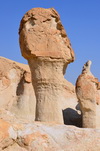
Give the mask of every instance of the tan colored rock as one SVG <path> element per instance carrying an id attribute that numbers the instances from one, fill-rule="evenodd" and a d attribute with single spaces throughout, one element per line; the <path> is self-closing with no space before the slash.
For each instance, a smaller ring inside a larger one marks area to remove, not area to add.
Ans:
<path id="1" fill-rule="evenodd" d="M 27 59 L 31 57 L 39 56 L 50 57 L 55 58 L 53 59 L 60 58 L 65 59 L 65 62 L 69 62 L 67 63 L 74 61 L 74 53 L 71 47 L 70 41 L 69 40 L 63 27 L 61 23 L 59 15 L 56 11 L 56 10 L 52 8 L 48 9 L 40 8 L 33 8 L 25 14 L 21 21 L 19 32 L 20 36 L 20 44 L 22 55 Z"/>
<path id="2" fill-rule="evenodd" d="M 76 84 L 76 92 L 79 102 L 81 108 L 82 114 L 83 127 L 88 128 L 94 128 L 98 127 L 97 124 L 100 128 L 100 121 L 99 119 L 99 124 L 98 124 L 97 123 L 98 116 L 100 108 L 100 105 L 97 112 L 97 106 L 96 102 L 97 104 L 99 97 L 100 99 L 98 88 L 98 83 L 99 85 L 98 79 L 94 77 L 90 70 L 91 62 L 92 61 L 88 61 L 83 67 L 82 73 L 78 78 Z"/>
<path id="3" fill-rule="evenodd" d="M 74 61 L 74 53 L 71 47 L 71 44 L 61 23 L 60 18 L 57 12 L 52 8 L 48 9 L 40 8 L 33 8 L 25 14 L 21 21 L 19 32 L 20 38 L 19 37 L 21 51 L 23 56 L 23 57 L 27 59 L 31 70 L 33 87 L 34 87 L 36 98 L 36 120 L 39 121 L 44 121 L 49 122 L 53 121 L 57 123 L 63 123 L 62 106 L 62 101 L 63 95 L 62 93 L 65 86 L 65 83 L 64 76 L 66 68 L 69 63 Z"/>
<path id="4" fill-rule="evenodd" d="M 22 121 L 24 122 L 33 121 L 35 120 L 35 116 L 36 102 L 34 90 L 32 86 L 30 75 L 30 71 L 28 65 L 21 64 L 11 60 L 1 57 L 0 58 L 0 118 L 4 119 L 8 121 Z M 63 112 L 64 122 L 67 125 L 74 125 L 80 127 L 81 127 L 81 115 L 79 109 L 76 109 L 77 103 L 78 105 L 77 98 L 75 92 L 75 87 L 71 83 L 66 80 L 64 80 L 64 85 L 63 85 L 61 101 L 62 101 L 61 106 Z M 9 72 L 13 77 L 13 70 L 16 72 L 14 80 L 11 80 L 9 77 Z M 3 85 L 2 83 L 4 83 L 4 78 L 5 80 L 10 82 L 7 82 Z M 7 83 L 10 85 L 7 88 Z"/>
<path id="5" fill-rule="evenodd" d="M 97 90 L 96 101 L 97 105 L 100 105 L 100 82 L 98 82 L 97 85 Z"/>
<path id="6" fill-rule="evenodd" d="M 28 66 L 23 64 L 18 63 L 5 58 L 0 57 L 0 117 L 6 119 L 12 119 L 16 117 L 16 118 L 21 119 L 33 120 L 35 119 L 35 115 L 36 101 L 35 96 L 31 82 L 31 76 L 30 71 Z"/>
<path id="7" fill-rule="evenodd" d="M 94 151 L 99 151 L 100 149 L 100 130 L 90 129 L 89 128 L 85 129 L 83 129 L 77 128 L 73 126 L 57 125 L 59 124 L 37 122 L 24 124 L 20 123 L 12 122 L 14 123 L 7 123 L 6 121 L 2 120 L 0 120 L 0 138 L 2 138 L 2 140 L 0 140 L 0 151 L 81 151 L 79 150 L 85 151 L 89 151 L 87 150 Z M 2 137 L 5 136 L 7 137 Z"/>
<path id="8" fill-rule="evenodd" d="M 99 128 L 100 128 L 100 82 L 98 82 L 97 87 L 96 101 L 96 127 Z"/>

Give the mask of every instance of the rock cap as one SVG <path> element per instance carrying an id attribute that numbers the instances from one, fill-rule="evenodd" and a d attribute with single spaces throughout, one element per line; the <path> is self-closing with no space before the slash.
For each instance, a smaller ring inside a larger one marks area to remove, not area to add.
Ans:
<path id="1" fill-rule="evenodd" d="M 34 8 L 30 10 L 24 15 L 24 16 L 21 21 L 19 31 L 20 38 L 19 38 L 21 50 L 23 57 L 27 59 L 35 57 L 49 57 L 54 59 L 58 59 L 58 58 L 66 60 L 64 61 L 68 63 L 75 61 L 74 60 L 74 53 L 71 47 L 70 41 L 69 40 L 67 36 L 63 26 L 60 20 L 60 17 L 56 10 L 53 8 L 46 9 L 42 8 Z"/>

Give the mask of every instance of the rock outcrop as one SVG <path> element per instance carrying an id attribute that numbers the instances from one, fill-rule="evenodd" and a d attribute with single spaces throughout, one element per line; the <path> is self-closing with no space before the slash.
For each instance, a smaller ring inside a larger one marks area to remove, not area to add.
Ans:
<path id="1" fill-rule="evenodd" d="M 18 63 L 5 58 L 0 57 L 0 117 L 3 118 L 5 117 L 8 121 L 9 118 L 9 120 L 13 119 L 13 121 L 15 117 L 19 119 L 34 120 L 35 118 L 35 112 L 36 100 L 35 96 L 31 82 L 31 76 L 30 71 L 28 66 L 23 64 Z"/>
<path id="2" fill-rule="evenodd" d="M 99 117 L 100 107 L 100 105 L 98 108 L 100 97 L 99 83 L 98 79 L 94 77 L 90 70 L 91 62 L 92 61 L 88 61 L 83 67 L 82 73 L 78 78 L 76 84 L 76 92 L 79 102 L 82 113 L 82 126 L 85 128 L 95 128 L 99 127 L 100 129 L 100 121 L 98 117 Z"/>
<path id="3" fill-rule="evenodd" d="M 84 65 L 81 75 L 78 78 L 76 84 L 76 94 L 75 91 L 75 87 L 71 83 L 64 79 L 64 75 L 66 68 L 69 63 L 74 61 L 74 54 L 70 44 L 69 40 L 63 27 L 60 21 L 59 14 L 53 9 L 34 8 L 27 12 L 22 19 L 20 26 L 19 32 L 20 36 L 20 45 L 22 54 L 28 61 L 30 68 L 26 65 L 15 62 L 5 58 L 0 57 L 0 151 L 81 151 L 100 151 L 100 129 L 90 129 L 93 128 L 100 128 L 100 83 L 97 78 L 94 77 L 90 71 L 91 60 Z M 79 128 L 75 127 L 76 126 L 81 127 L 82 124 L 81 119 L 83 118 L 83 127 L 86 127 L 87 129 L 83 128 Z M 75 125 L 75 126 L 67 126 L 69 125 Z M 63 123 L 68 124 L 64 125 Z"/>
<path id="4" fill-rule="evenodd" d="M 21 64 L 2 57 L 0 57 L 0 118 L 2 118 L 8 121 L 16 121 L 14 120 L 20 121 L 24 121 L 22 122 L 29 121 L 34 121 L 36 116 L 35 117 L 36 105 L 36 99 L 34 91 L 31 80 L 31 74 L 28 65 Z M 75 125 L 80 127 L 81 125 L 81 115 L 79 110 L 77 108 L 76 110 L 77 103 L 78 105 L 77 98 L 75 92 L 75 88 L 71 83 L 66 80 L 64 81 L 65 85 L 63 89 L 62 94 L 63 94 L 61 107 L 63 111 L 64 121 L 65 124 L 70 125 Z"/>
<path id="5" fill-rule="evenodd" d="M 39 121 L 52 122 L 61 123 L 65 122 L 63 120 L 62 110 L 63 96 L 64 87 L 66 87 L 64 76 L 66 68 L 69 63 L 74 61 L 74 53 L 71 47 L 71 44 L 61 23 L 60 18 L 57 12 L 52 8 L 48 9 L 38 8 L 33 8 L 25 14 L 21 21 L 19 32 L 20 38 L 19 37 L 21 52 L 22 52 L 22 56 L 27 59 L 31 70 L 33 87 L 34 87 L 36 98 L 36 120 Z"/>
<path id="6" fill-rule="evenodd" d="M 51 123 L 51 124 L 39 122 L 29 123 L 23 123 L 25 124 L 13 122 L 12 124 L 0 119 L 0 151 L 81 151 L 100 151 L 100 130 L 90 129 L 82 129 L 71 126 L 59 125 Z"/>

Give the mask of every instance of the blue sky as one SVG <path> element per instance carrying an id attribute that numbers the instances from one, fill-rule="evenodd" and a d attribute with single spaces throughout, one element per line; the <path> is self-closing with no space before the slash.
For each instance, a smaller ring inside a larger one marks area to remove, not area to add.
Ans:
<path id="1" fill-rule="evenodd" d="M 57 10 L 60 15 L 62 23 L 65 29 L 70 40 L 75 53 L 75 56 L 76 60 L 68 66 L 65 76 L 65 78 L 74 84 L 77 78 L 81 72 L 83 64 L 88 60 L 92 60 L 92 72 L 100 81 L 100 66 L 99 68 L 100 62 L 100 10 L 100 0 L 14 0 L 1 0 L 0 3 L 0 56 L 2 56 L 18 62 L 24 63 L 28 62 L 21 56 L 18 39 L 19 39 L 18 32 L 20 21 L 23 16 L 26 12 L 32 8 L 37 7 L 49 8 L 53 7 Z"/>

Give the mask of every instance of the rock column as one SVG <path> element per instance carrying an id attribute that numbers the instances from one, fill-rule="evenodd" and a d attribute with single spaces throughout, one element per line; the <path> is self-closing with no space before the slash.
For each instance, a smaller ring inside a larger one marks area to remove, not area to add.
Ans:
<path id="1" fill-rule="evenodd" d="M 82 73 L 78 78 L 76 84 L 76 92 L 79 102 L 82 113 L 83 127 L 84 128 L 96 128 L 96 103 L 97 91 L 98 79 L 94 77 L 92 73 L 90 71 L 91 61 L 88 61 L 83 67 Z"/>
<path id="2" fill-rule="evenodd" d="M 63 118 L 61 106 L 62 100 L 62 89 L 64 82 L 64 76 L 66 68 L 69 63 L 74 61 L 74 53 L 71 47 L 70 42 L 62 25 L 60 21 L 60 18 L 57 12 L 52 8 L 48 9 L 38 8 L 33 8 L 25 14 L 21 21 L 19 32 L 20 38 L 19 37 L 21 52 L 23 57 L 27 59 L 29 64 L 32 76 L 32 81 L 35 92 L 36 98 L 36 120 L 39 121 L 50 122 L 63 123 Z"/>

